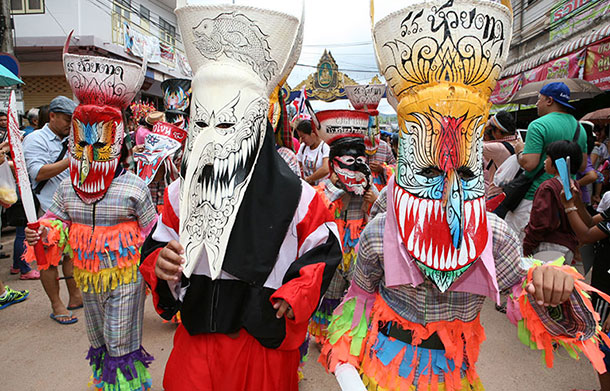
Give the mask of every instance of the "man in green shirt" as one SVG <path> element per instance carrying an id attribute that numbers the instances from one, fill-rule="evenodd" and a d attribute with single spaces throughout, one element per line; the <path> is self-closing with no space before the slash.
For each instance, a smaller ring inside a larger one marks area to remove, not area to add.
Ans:
<path id="1" fill-rule="evenodd" d="M 546 158 L 545 147 L 556 140 L 573 140 L 577 127 L 580 127 L 580 133 L 577 141 L 583 153 L 583 165 L 587 162 L 586 145 L 586 132 L 574 117 L 567 111 L 574 108 L 569 104 L 570 96 L 570 91 L 566 84 L 559 82 L 546 84 L 540 91 L 538 100 L 536 104 L 539 118 L 529 124 L 523 152 L 518 155 L 519 163 L 529 177 L 535 177 L 539 170 L 543 171 L 542 175 L 535 179 L 527 194 L 515 210 L 507 213 L 505 220 L 519 235 L 522 241 L 524 237 L 524 229 L 528 222 L 535 191 L 543 181 L 552 177 L 545 172 L 543 167 Z"/>

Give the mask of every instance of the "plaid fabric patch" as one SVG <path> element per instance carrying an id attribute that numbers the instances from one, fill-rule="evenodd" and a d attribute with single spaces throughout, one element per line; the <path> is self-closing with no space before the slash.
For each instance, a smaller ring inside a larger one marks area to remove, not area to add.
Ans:
<path id="1" fill-rule="evenodd" d="M 423 283 L 416 287 L 406 285 L 389 288 L 385 286 L 383 266 L 384 261 L 383 248 L 383 242 L 386 214 L 381 213 L 368 223 L 360 238 L 358 256 L 352 282 L 371 294 L 378 291 L 386 303 L 403 318 L 421 324 L 438 321 L 448 321 L 457 319 L 468 322 L 474 320 L 481 310 L 485 297 L 470 293 L 452 291 L 440 292 L 431 280 L 425 279 Z M 504 221 L 492 214 L 488 214 L 488 219 L 491 223 L 493 238 L 493 250 L 498 284 L 501 291 L 507 293 L 512 286 L 521 282 L 527 273 L 520 268 L 520 249 L 519 242 L 514 232 L 508 227 Z"/>

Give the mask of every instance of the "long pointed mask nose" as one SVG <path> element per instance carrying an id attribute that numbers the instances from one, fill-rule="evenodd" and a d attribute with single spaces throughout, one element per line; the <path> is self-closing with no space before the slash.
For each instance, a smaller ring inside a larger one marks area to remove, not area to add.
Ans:
<path id="1" fill-rule="evenodd" d="M 455 170 L 448 171 L 443 197 L 443 206 L 445 210 L 450 231 L 453 245 L 456 249 L 460 248 L 463 239 L 464 227 L 464 196 L 461 181 L 459 176 Z"/>

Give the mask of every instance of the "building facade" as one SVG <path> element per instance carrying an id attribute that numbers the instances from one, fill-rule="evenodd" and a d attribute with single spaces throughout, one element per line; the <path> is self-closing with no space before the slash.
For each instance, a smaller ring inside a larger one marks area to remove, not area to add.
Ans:
<path id="1" fill-rule="evenodd" d="M 610 0 L 512 0 L 514 16 L 512 41 L 507 63 L 492 97 L 492 102 L 497 105 L 506 104 L 522 86 L 532 82 L 560 78 L 578 78 L 587 80 L 595 84 L 603 90 L 610 90 L 610 24 Z"/>
<path id="2" fill-rule="evenodd" d="M 73 96 L 65 78 L 61 56 L 64 43 L 70 31 L 74 31 L 69 50 L 74 53 L 104 56 L 140 63 L 145 52 L 148 58 L 146 78 L 140 98 L 152 101 L 162 108 L 160 83 L 167 78 L 190 78 L 191 74 L 178 30 L 174 11 L 176 0 L 11 0 L 11 10 L 14 24 L 15 44 L 14 53 L 20 63 L 25 109 L 46 104 L 57 95 Z"/>

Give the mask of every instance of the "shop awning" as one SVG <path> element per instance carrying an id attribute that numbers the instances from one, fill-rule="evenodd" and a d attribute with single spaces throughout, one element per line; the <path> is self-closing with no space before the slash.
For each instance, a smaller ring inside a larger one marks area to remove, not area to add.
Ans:
<path id="1" fill-rule="evenodd" d="M 535 50 L 537 53 L 525 59 L 508 66 L 501 74 L 501 78 L 518 74 L 534 68 L 546 62 L 583 48 L 610 35 L 610 23 L 606 23 L 592 31 L 588 31 L 577 35 L 567 40 L 563 43 L 559 45 L 550 42 L 547 48 L 543 47 Z"/>

